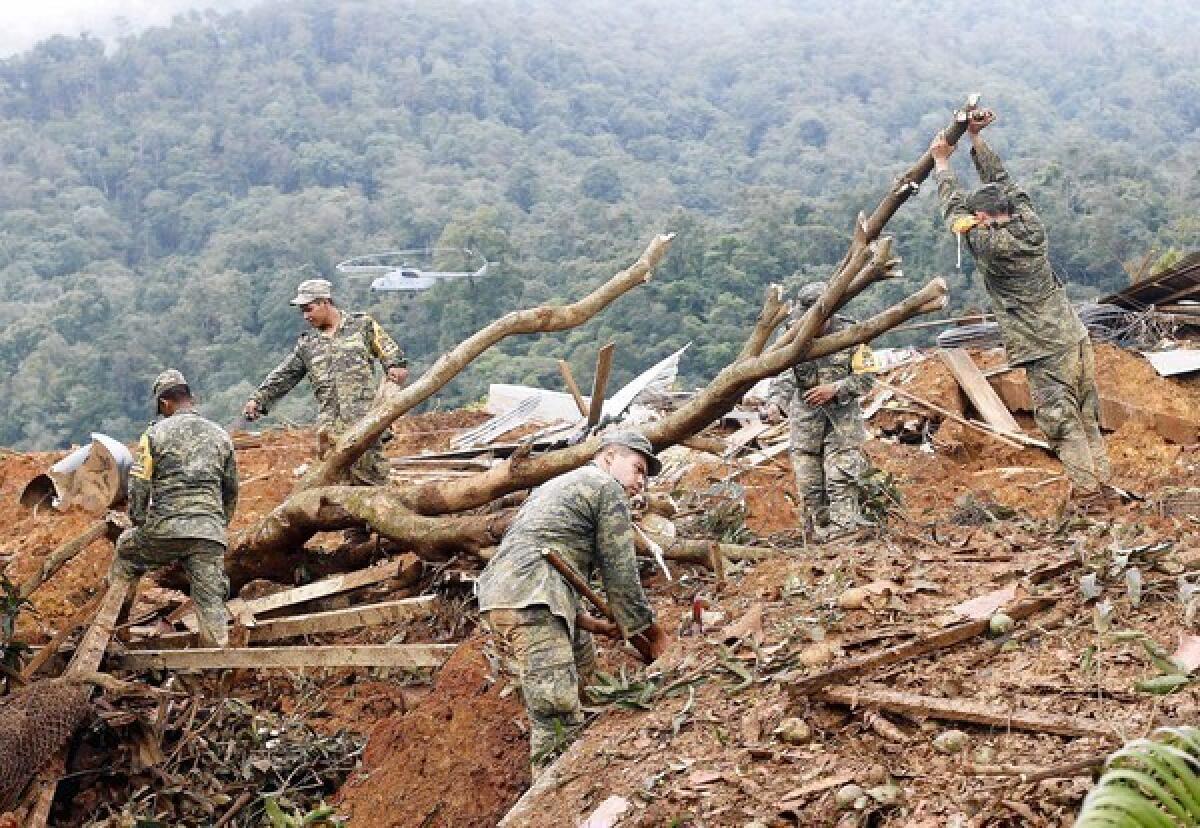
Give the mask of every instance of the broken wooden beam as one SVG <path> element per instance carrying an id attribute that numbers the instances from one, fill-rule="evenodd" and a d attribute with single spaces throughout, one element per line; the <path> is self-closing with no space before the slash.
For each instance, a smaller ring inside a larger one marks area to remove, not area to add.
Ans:
<path id="1" fill-rule="evenodd" d="M 440 667 L 458 645 L 415 644 L 411 645 L 349 645 L 243 648 L 205 648 L 174 650 L 153 650 L 131 651 L 109 659 L 113 667 L 126 670 L 165 669 L 172 670 L 195 669 L 289 669 L 305 667 L 341 668 L 346 667 L 389 667 L 409 669 Z"/>
<path id="2" fill-rule="evenodd" d="M 23 669 L 21 675 L 27 682 L 32 679 L 45 663 L 56 654 L 64 642 L 77 628 L 89 623 L 98 610 L 104 598 L 105 593 L 98 593 L 81 608 L 59 629 L 48 643 L 37 651 Z"/>
<path id="3" fill-rule="evenodd" d="M 583 397 L 574 377 L 569 362 L 560 358 L 557 362 L 560 373 L 565 384 L 573 398 L 581 416 L 586 417 L 589 412 L 589 408 Z"/>
<path id="4" fill-rule="evenodd" d="M 938 349 L 938 356 L 950 371 L 966 395 L 985 422 L 999 432 L 1006 434 L 1019 434 L 1022 430 L 1012 414 L 965 350 L 961 348 Z"/>
<path id="5" fill-rule="evenodd" d="M 598 355 L 587 417 L 587 425 L 590 429 L 598 423 L 602 414 L 606 391 L 609 378 L 611 372 L 615 343 L 610 342 L 601 348 Z"/>
<path id="6" fill-rule="evenodd" d="M 936 698 L 894 690 L 874 685 L 859 687 L 841 685 L 824 688 L 815 696 L 816 700 L 855 708 L 862 707 L 899 713 L 913 717 L 984 725 L 1006 730 L 1017 730 L 1074 737 L 1096 737 L 1108 740 L 1118 738 L 1112 725 L 1084 717 L 1045 713 L 962 699 Z"/>
<path id="7" fill-rule="evenodd" d="M 298 636 L 338 632 L 430 616 L 435 611 L 438 598 L 432 595 L 418 597 L 330 611 L 292 616 L 247 624 L 247 643 L 253 644 L 284 639 Z M 196 646 L 199 637 L 191 631 L 152 637 L 128 644 L 130 649 L 178 649 Z"/>
<path id="8" fill-rule="evenodd" d="M 257 599 L 247 600 L 236 598 L 226 604 L 232 617 L 236 617 L 245 611 L 257 616 L 276 610 L 348 591 L 400 576 L 402 569 L 406 562 L 403 557 L 360 570 L 330 577 L 299 587 L 292 588 Z M 194 606 L 190 601 L 171 615 L 168 619 L 185 624 L 192 632 L 196 631 L 196 619 Z"/>
<path id="9" fill-rule="evenodd" d="M 1049 450 L 1049 444 L 1042 440 L 1028 436 L 1021 432 L 1008 434 L 1002 434 L 986 424 L 968 419 L 933 403 L 897 386 L 876 379 L 875 384 L 896 394 L 945 418 L 987 435 L 997 441 L 1016 449 L 1034 447 Z"/>
<path id="10" fill-rule="evenodd" d="M 38 570 L 20 584 L 18 597 L 21 601 L 28 599 L 33 592 L 56 573 L 59 569 L 85 549 L 93 542 L 106 536 L 109 530 L 109 523 L 105 520 L 98 520 L 88 526 L 85 530 L 61 544 L 44 557 Z"/>
<path id="11" fill-rule="evenodd" d="M 851 680 L 879 668 L 911 660 L 955 645 L 985 633 L 989 626 L 989 618 L 975 621 L 966 621 L 929 633 L 909 642 L 855 658 L 815 674 L 796 679 L 787 687 L 791 697 L 810 695 L 827 686 Z M 1022 620 L 1057 603 L 1057 597 L 1039 597 L 1020 602 L 1006 609 L 1005 613 L 1015 620 Z"/>

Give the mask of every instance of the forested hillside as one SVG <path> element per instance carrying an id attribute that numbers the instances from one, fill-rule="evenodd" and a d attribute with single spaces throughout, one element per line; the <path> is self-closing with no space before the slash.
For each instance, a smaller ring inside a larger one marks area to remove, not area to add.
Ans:
<path id="1" fill-rule="evenodd" d="M 476 327 L 510 308 L 570 297 L 627 263 L 656 231 L 676 231 L 680 239 L 654 281 L 588 326 L 561 336 L 511 342 L 455 381 L 440 404 L 459 404 L 484 392 L 487 380 L 559 384 L 553 358 L 566 355 L 586 382 L 598 342 L 616 340 L 616 382 L 690 340 L 684 380 L 700 381 L 732 357 L 768 282 L 820 276 L 841 256 L 853 212 L 871 206 L 970 90 L 1001 112 L 992 140 L 1033 195 L 1052 231 L 1054 264 L 1081 297 L 1116 287 L 1128 279 L 1122 266 L 1150 252 L 1197 246 L 1200 235 L 1200 10 L 1165 0 L 1056 4 L 1019 0 L 998 7 L 906 0 L 890 3 L 596 2 L 297 0 L 227 16 L 193 15 L 106 48 L 95 38 L 55 38 L 0 64 L 0 443 L 22 447 L 61 447 L 98 429 L 131 440 L 150 416 L 149 381 L 164 366 L 184 369 L 214 417 L 227 421 L 268 369 L 285 355 L 303 322 L 286 303 L 299 279 L 321 274 L 335 280 L 344 306 L 371 310 L 395 333 L 419 368 Z M 485 280 L 445 284 L 414 300 L 378 294 L 333 272 L 336 261 L 365 252 L 426 245 L 473 248 L 495 262 Z M 859 299 L 847 311 L 859 316 L 937 273 L 953 274 L 954 249 L 927 190 L 891 223 L 908 279 Z M 966 276 L 952 277 L 955 306 L 981 301 Z M 313 411 L 305 391 L 277 413 L 301 420 Z"/>

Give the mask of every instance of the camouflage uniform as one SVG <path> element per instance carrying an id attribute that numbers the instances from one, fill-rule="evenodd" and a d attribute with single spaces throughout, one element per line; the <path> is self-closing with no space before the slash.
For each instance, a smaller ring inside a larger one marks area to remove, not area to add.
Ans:
<path id="1" fill-rule="evenodd" d="M 367 314 L 342 312 L 337 328 L 328 334 L 313 329 L 301 335 L 291 354 L 270 373 L 251 398 L 264 414 L 307 374 L 318 404 L 319 437 L 322 456 L 343 431 L 365 415 L 373 402 L 377 386 L 373 373 L 373 360 L 378 360 L 385 371 L 408 364 L 401 349 L 374 319 Z M 388 466 L 378 441 L 359 458 L 350 471 L 358 482 L 368 485 L 382 485 L 388 481 Z"/>
<path id="2" fill-rule="evenodd" d="M 771 383 L 767 401 L 788 412 L 791 432 L 790 452 L 797 488 L 803 502 L 805 519 L 817 525 L 829 524 L 838 529 L 851 529 L 859 522 L 859 504 L 853 483 L 866 472 L 868 465 L 862 451 L 866 435 L 859 399 L 871 388 L 871 374 L 852 372 L 852 350 L 844 350 L 825 357 L 800 364 L 778 376 Z M 836 384 L 838 388 L 835 398 L 823 406 L 810 406 L 802 398 L 806 391 L 823 384 Z M 836 317 L 827 324 L 826 333 L 836 332 L 848 326 L 844 320 Z"/>
<path id="3" fill-rule="evenodd" d="M 478 578 L 477 589 L 480 610 L 495 639 L 505 667 L 519 682 L 531 725 L 531 754 L 536 765 L 547 760 L 566 736 L 583 724 L 580 695 L 595 667 L 595 649 L 591 634 L 575 626 L 581 597 L 543 557 L 542 550 L 553 549 L 584 578 L 598 569 L 610 607 L 622 635 L 627 638 L 645 630 L 654 620 L 638 576 L 630 509 L 624 489 L 609 473 L 591 464 L 553 479 L 534 490 L 520 510 L 496 554 Z"/>
<path id="4" fill-rule="evenodd" d="M 238 482 L 232 441 L 223 429 L 188 409 L 154 423 L 141 437 L 129 483 L 129 513 L 134 526 L 120 535 L 109 576 L 134 580 L 150 569 L 180 561 L 188 575 L 199 621 L 201 642 L 206 646 L 226 646 L 228 617 L 225 606 L 230 586 L 223 566 L 227 542 L 226 527 L 234 515 L 238 494 Z"/>
<path id="5" fill-rule="evenodd" d="M 1109 477 L 1110 469 L 1100 429 L 1093 351 L 1087 331 L 1070 303 L 1064 287 L 1048 263 L 1046 231 L 1027 194 L 1013 183 L 998 156 L 981 140 L 971 154 L 981 180 L 1000 189 L 1011 204 L 1011 219 L 1004 223 L 979 223 L 951 170 L 936 173 L 942 212 L 950 229 L 961 237 L 974 257 L 998 321 L 1010 366 L 1025 366 L 1033 400 L 1035 419 L 1062 462 L 1072 485 L 1082 492 L 1094 491 Z"/>

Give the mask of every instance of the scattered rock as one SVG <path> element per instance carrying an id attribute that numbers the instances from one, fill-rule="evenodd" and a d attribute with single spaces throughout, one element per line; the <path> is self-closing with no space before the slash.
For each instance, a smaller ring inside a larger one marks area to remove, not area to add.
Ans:
<path id="1" fill-rule="evenodd" d="M 990 617 L 989 624 L 989 631 L 991 635 L 996 636 L 1004 635 L 1010 632 L 1013 628 L 1015 623 L 1013 619 L 1005 613 L 997 612 Z"/>
<path id="2" fill-rule="evenodd" d="M 812 728 L 800 718 L 791 717 L 783 720 L 773 733 L 779 740 L 792 745 L 799 745 L 807 743 L 812 737 Z"/>
<path id="3" fill-rule="evenodd" d="M 941 732 L 933 741 L 933 747 L 940 752 L 946 754 L 955 754 L 960 752 L 966 747 L 968 739 L 967 735 L 963 731 L 952 729 Z"/>
<path id="4" fill-rule="evenodd" d="M 862 787 L 856 784 L 847 784 L 838 789 L 835 795 L 835 801 L 839 809 L 848 809 L 856 806 L 856 802 L 864 797 L 865 793 Z"/>
<path id="5" fill-rule="evenodd" d="M 599 805 L 585 821 L 580 824 L 579 828 L 613 828 L 630 809 L 631 803 L 623 797 L 614 795 L 607 798 Z"/>

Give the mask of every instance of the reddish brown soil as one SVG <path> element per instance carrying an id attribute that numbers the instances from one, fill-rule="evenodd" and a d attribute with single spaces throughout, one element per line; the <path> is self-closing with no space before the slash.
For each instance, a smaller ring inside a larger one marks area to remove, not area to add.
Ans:
<path id="1" fill-rule="evenodd" d="M 348 783 L 340 793 L 339 810 L 346 812 L 354 825 L 400 828 L 411 826 L 489 828 L 519 797 L 529 782 L 527 735 L 523 729 L 523 710 L 515 693 L 501 698 L 501 685 L 491 683 L 479 638 L 461 645 L 439 673 L 432 693 L 411 711 L 385 719 L 372 731 L 364 757 L 362 775 Z"/>
<path id="2" fill-rule="evenodd" d="M 1053 519 L 1065 490 L 1056 460 L 1037 450 L 1012 450 L 972 431 L 942 425 L 931 454 L 916 446 L 872 440 L 866 449 L 874 462 L 899 478 L 907 517 L 884 539 L 816 547 L 753 565 L 736 565 L 722 587 L 699 571 L 669 585 L 656 577 L 650 586 L 655 607 L 672 635 L 672 650 L 655 668 L 668 682 L 694 677 L 694 699 L 686 690 L 652 701 L 650 711 L 609 710 L 584 734 L 582 755 L 561 787 L 544 797 L 530 826 L 575 825 L 609 795 L 621 794 L 635 804 L 625 825 L 741 826 L 757 818 L 771 826 L 835 824 L 838 818 L 829 789 L 798 797 L 789 793 L 838 773 L 866 787 L 890 778 L 903 789 L 904 803 L 872 817 L 875 825 L 943 826 L 960 813 L 971 827 L 1028 824 L 1006 801 L 1026 807 L 1047 824 L 1066 824 L 1087 787 L 1086 778 L 1030 784 L 969 774 L 965 763 L 1051 764 L 1108 748 L 1095 741 L 963 726 L 970 738 L 966 754 L 947 757 L 933 750 L 930 740 L 949 725 L 890 716 L 909 741 L 900 745 L 870 730 L 860 712 L 787 698 L 788 677 L 806 669 L 786 660 L 823 634 L 853 655 L 886 646 L 895 639 L 862 640 L 891 628 L 934 629 L 948 606 L 996 588 L 1031 568 L 1085 552 L 1102 562 L 1111 547 L 1170 540 L 1173 554 L 1197 567 L 1200 534 L 1191 520 L 1159 518 L 1149 506 L 1117 505 L 1095 520 L 1063 528 Z M 338 806 L 358 826 L 493 826 L 528 784 L 524 714 L 516 697 L 491 684 L 479 640 L 471 639 L 441 670 L 431 690 L 339 670 L 321 678 L 313 725 L 371 732 L 362 775 L 344 786 Z M 1170 718 L 1196 720 L 1195 696 L 1147 697 L 1132 691 L 1134 681 L 1154 674 L 1138 646 L 1098 633 L 1070 575 L 1049 585 L 1061 595 L 1058 611 L 1017 627 L 1028 632 L 1054 614 L 1062 624 L 997 652 L 977 641 L 873 676 L 893 689 L 1096 717 L 1135 736 Z M 94 519 L 86 514 L 28 513 L 14 505 L 20 488 L 54 457 L 0 456 L 0 511 L 11 527 L 9 576 L 17 579 L 33 571 L 44 554 Z M 762 537 L 795 527 L 793 481 L 785 454 L 749 472 L 712 460 L 692 467 L 680 485 L 693 491 L 732 477 L 747 490 L 747 527 Z M 1192 448 L 1175 446 L 1132 423 L 1107 438 L 1118 483 L 1150 494 L 1163 485 L 1200 485 L 1200 458 Z M 291 490 L 295 469 L 313 458 L 312 434 L 295 431 L 264 434 L 262 447 L 238 451 L 245 489 L 237 527 L 259 518 Z M 22 631 L 41 641 L 99 585 L 112 545 L 99 541 L 34 595 L 39 615 L 22 617 Z M 1183 631 L 1173 578 L 1143 562 L 1147 598 L 1134 608 L 1118 583 L 1105 592 L 1117 609 L 1112 629 L 1138 629 L 1171 648 Z M 742 646 L 732 660 L 754 676 L 749 686 L 721 662 L 720 637 L 711 626 L 699 635 L 682 620 L 698 590 L 727 621 L 762 603 L 764 639 L 757 651 Z M 391 456 L 445 448 L 455 432 L 484 420 L 480 412 L 447 412 L 405 419 L 387 450 Z M 1013 507 L 1019 518 L 985 527 L 962 527 L 947 521 L 957 499 L 969 493 Z M 958 393 L 938 359 L 915 365 L 907 388 L 952 408 Z M 892 600 L 874 610 L 840 609 L 836 599 L 845 588 L 884 578 L 900 586 Z M 273 678 L 241 691 L 258 703 L 292 708 L 301 696 L 286 680 Z M 1136 399 L 1184 400 L 1196 390 L 1141 374 Z M 784 745 L 771 732 L 784 716 L 800 716 L 814 731 L 807 744 Z M 606 646 L 601 657 L 635 679 L 646 675 L 634 661 Z M 1122 376 L 1130 355 L 1104 356 Z M 1089 669 L 1080 661 L 1094 647 Z"/>
<path id="3" fill-rule="evenodd" d="M 1113 397 L 1153 412 L 1168 414 L 1190 420 L 1200 420 L 1200 386 L 1195 379 L 1161 378 L 1146 359 L 1135 353 L 1107 344 L 1096 346 L 1097 382 L 1102 395 Z"/>

